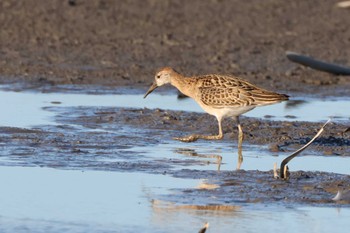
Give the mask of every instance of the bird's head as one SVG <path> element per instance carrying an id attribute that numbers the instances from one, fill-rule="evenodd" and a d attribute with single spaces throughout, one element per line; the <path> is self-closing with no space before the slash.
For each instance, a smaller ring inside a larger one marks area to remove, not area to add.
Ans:
<path id="1" fill-rule="evenodd" d="M 153 91 L 158 87 L 167 84 L 171 82 L 171 78 L 174 73 L 177 73 L 173 69 L 169 67 L 164 67 L 166 68 L 162 68 L 157 72 L 156 73 L 153 84 L 151 86 L 147 92 L 146 93 L 144 97 L 145 98 Z"/>

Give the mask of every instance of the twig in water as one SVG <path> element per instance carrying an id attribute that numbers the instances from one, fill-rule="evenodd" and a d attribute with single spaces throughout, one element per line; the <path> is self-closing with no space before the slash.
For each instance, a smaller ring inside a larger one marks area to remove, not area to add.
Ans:
<path id="1" fill-rule="evenodd" d="M 308 143 L 298 150 L 286 158 L 281 162 L 280 169 L 280 174 L 279 178 L 284 179 L 288 179 L 289 177 L 288 167 L 286 166 L 288 162 L 289 162 L 295 157 L 303 151 L 309 146 L 310 146 L 312 142 L 320 136 L 324 130 L 324 128 L 331 120 L 330 118 L 322 127 L 317 133 Z M 274 171 L 274 173 L 278 173 L 276 172 Z"/>
<path id="2" fill-rule="evenodd" d="M 209 227 L 209 223 L 207 221 L 204 225 L 204 227 L 200 229 L 198 233 L 205 233 L 208 227 Z"/>

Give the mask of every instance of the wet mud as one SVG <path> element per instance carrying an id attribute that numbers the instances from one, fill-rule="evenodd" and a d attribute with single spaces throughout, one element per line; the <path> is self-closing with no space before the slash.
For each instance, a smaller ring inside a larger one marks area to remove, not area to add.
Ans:
<path id="1" fill-rule="evenodd" d="M 157 109 L 153 110 L 152 109 L 100 108 L 95 111 L 89 111 L 88 108 L 74 109 L 74 112 L 83 114 L 75 124 L 81 124 L 85 127 L 94 127 L 94 125 L 103 123 L 111 126 L 120 124 L 124 126 L 134 127 L 140 130 L 148 130 L 150 137 L 159 141 L 164 140 L 172 140 L 173 137 L 184 136 L 191 134 L 217 134 L 218 127 L 216 118 L 205 113 L 198 113 Z M 271 152 L 280 152 L 293 151 L 301 147 L 311 140 L 316 133 L 322 126 L 323 122 L 318 123 L 308 122 L 293 122 L 262 120 L 255 118 L 242 117 L 241 122 L 244 133 L 244 142 L 251 144 L 267 146 Z M 350 156 L 350 134 L 347 132 L 348 124 L 336 122 L 327 125 L 325 132 L 309 147 L 317 154 L 343 156 Z M 237 143 L 238 133 L 236 122 L 231 119 L 225 119 L 223 123 L 224 141 L 228 143 Z"/>
<path id="2" fill-rule="evenodd" d="M 174 151 L 180 156 L 168 158 L 163 152 L 156 149 L 157 145 L 174 143 L 172 137 L 193 133 L 216 133 L 217 127 L 215 119 L 205 114 L 162 110 L 97 107 L 63 107 L 55 106 L 44 109 L 55 113 L 55 121 L 58 125 L 40 126 L 28 129 L 5 127 L 0 127 L 1 165 L 37 166 L 50 167 L 64 169 L 91 170 L 142 172 L 185 178 L 205 180 L 205 185 L 196 188 L 180 190 L 175 194 L 156 197 L 162 203 L 174 203 L 182 208 L 203 208 L 208 205 L 225 206 L 259 203 L 290 205 L 338 205 L 330 199 L 335 196 L 338 186 L 350 187 L 350 176 L 323 172 L 299 171 L 292 171 L 288 181 L 278 180 L 273 177 L 273 171 L 244 170 L 220 171 L 221 159 L 219 155 L 203 155 L 189 149 L 185 149 L 188 143 L 182 143 L 183 147 Z M 299 122 L 283 122 L 243 117 L 242 122 L 246 133 L 243 149 L 244 156 L 244 144 L 262 145 L 256 153 L 263 151 L 272 155 L 282 151 L 293 151 L 299 148 L 312 138 L 322 125 L 321 123 Z M 346 126 L 337 123 L 327 126 L 326 132 L 308 149 L 312 154 L 320 156 L 349 156 L 349 135 L 344 130 Z M 227 120 L 224 126 L 226 135 L 222 143 L 222 147 L 233 147 L 237 142 L 237 134 L 234 122 Z M 154 154 L 161 154 L 156 157 L 151 157 L 142 151 L 155 146 Z M 217 171 L 209 171 L 204 168 L 209 164 L 217 164 Z M 190 166 L 201 166 L 203 170 L 194 169 Z M 169 208 L 168 204 L 163 208 Z"/>
<path id="3" fill-rule="evenodd" d="M 217 185 L 217 188 L 200 188 L 183 190 L 182 194 L 168 196 L 163 199 L 171 202 L 175 202 L 184 205 L 200 205 L 204 203 L 214 205 L 218 205 L 229 206 L 250 204 L 255 203 L 290 206 L 297 206 L 306 204 L 311 205 L 325 205 L 346 204 L 350 206 L 350 201 L 343 201 L 336 203 L 332 200 L 338 190 L 338 185 L 343 185 L 348 188 L 350 184 L 349 176 L 330 173 L 319 172 L 297 171 L 291 173 L 291 179 L 287 181 L 274 179 L 272 170 L 267 172 L 257 171 L 248 171 L 240 170 L 229 172 L 208 172 L 188 170 L 184 170 L 173 174 L 178 177 L 184 177 L 189 176 L 204 179 L 206 183 Z"/>

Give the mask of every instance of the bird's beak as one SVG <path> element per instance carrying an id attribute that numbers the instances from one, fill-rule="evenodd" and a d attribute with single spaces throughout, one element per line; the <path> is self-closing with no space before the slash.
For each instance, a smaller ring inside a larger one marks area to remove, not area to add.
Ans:
<path id="1" fill-rule="evenodd" d="M 145 99 L 152 91 L 153 91 L 158 87 L 156 83 L 153 83 L 149 89 L 144 96 Z"/>

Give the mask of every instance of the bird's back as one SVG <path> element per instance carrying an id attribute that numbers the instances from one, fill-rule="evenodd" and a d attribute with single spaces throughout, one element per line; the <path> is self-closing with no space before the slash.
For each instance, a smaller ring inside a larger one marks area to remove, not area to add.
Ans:
<path id="1" fill-rule="evenodd" d="M 198 89 L 197 100 L 199 100 L 204 104 L 213 107 L 218 108 L 233 107 L 256 106 L 260 106 L 267 105 L 280 102 L 288 99 L 287 95 L 277 93 L 265 90 L 265 89 L 257 87 L 254 85 L 242 79 L 236 77 L 223 75 L 217 75 L 213 74 L 211 75 L 206 75 L 195 77 L 196 81 L 196 85 Z"/>

